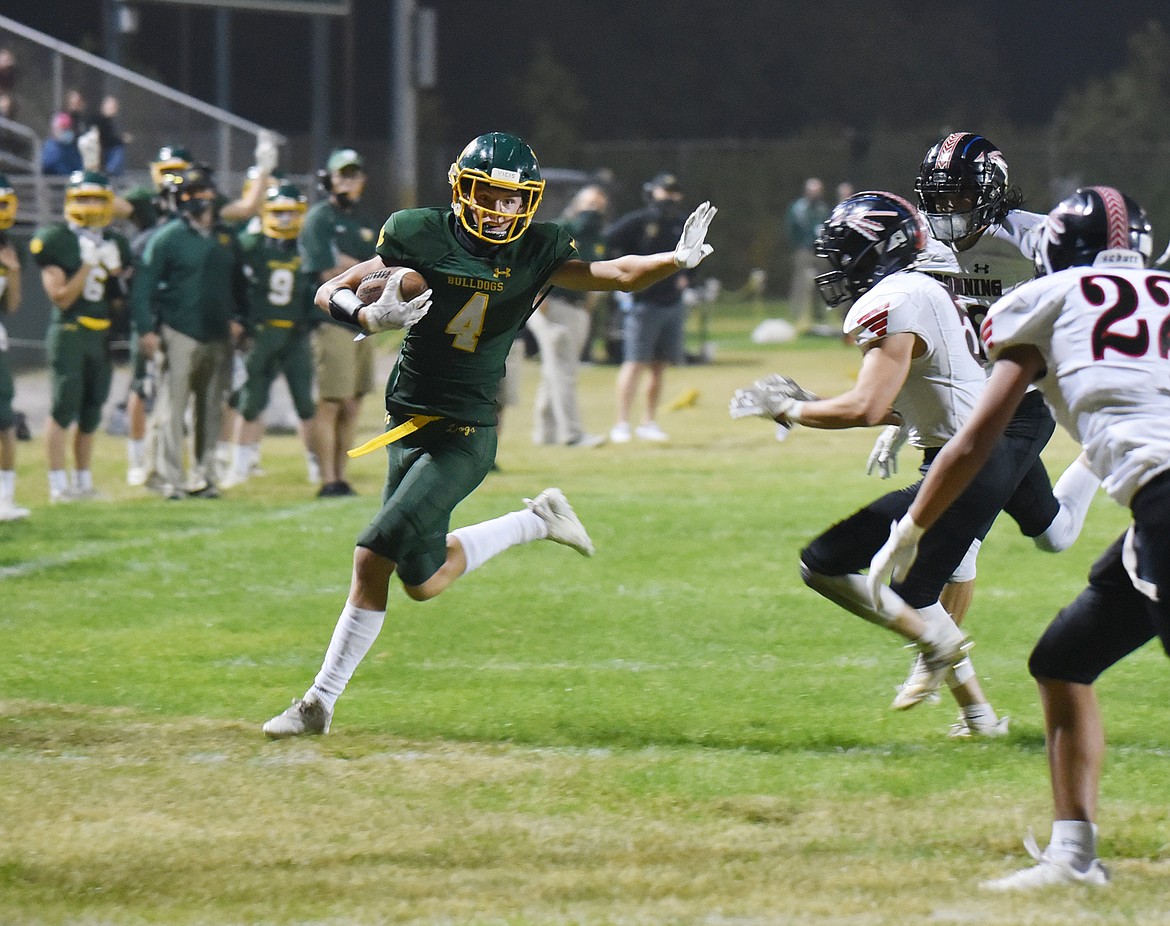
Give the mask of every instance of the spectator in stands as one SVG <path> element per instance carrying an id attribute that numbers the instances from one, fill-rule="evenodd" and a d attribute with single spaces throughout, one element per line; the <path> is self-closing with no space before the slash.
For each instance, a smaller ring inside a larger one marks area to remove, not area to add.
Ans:
<path id="1" fill-rule="evenodd" d="M 10 48 L 0 48 L 0 93 L 10 94 L 15 90 L 18 67 L 15 56 Z"/>
<path id="2" fill-rule="evenodd" d="M 101 162 L 105 173 L 109 176 L 116 176 L 122 174 L 125 168 L 125 150 L 126 138 L 121 129 L 119 121 L 119 112 L 120 104 L 118 98 L 111 94 L 102 99 L 99 112 L 92 118 L 92 125 L 97 127 L 100 141 Z"/>
<path id="3" fill-rule="evenodd" d="M 66 176 L 83 169 L 83 161 L 77 145 L 72 119 L 67 112 L 59 112 L 53 116 L 50 127 L 52 135 L 42 144 L 41 163 L 43 172 L 51 175 Z"/>
<path id="4" fill-rule="evenodd" d="M 87 111 L 87 104 L 84 96 L 78 89 L 72 89 L 66 92 L 65 103 L 65 111 L 70 117 L 75 137 L 78 137 L 91 127 L 92 121 Z"/>

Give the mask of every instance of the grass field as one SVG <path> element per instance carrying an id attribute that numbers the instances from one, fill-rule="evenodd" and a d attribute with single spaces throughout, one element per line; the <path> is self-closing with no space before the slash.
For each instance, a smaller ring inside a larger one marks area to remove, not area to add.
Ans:
<path id="1" fill-rule="evenodd" d="M 344 598 L 354 537 L 372 513 L 383 473 L 379 456 L 354 463 L 359 498 L 314 500 L 293 437 L 268 437 L 263 476 L 215 501 L 162 502 L 125 487 L 123 442 L 101 438 L 96 475 L 110 502 L 48 507 L 39 445 L 21 445 L 19 499 L 35 509 L 27 522 L 0 525 L 0 626 L 6 654 L 0 673 L 0 923 L 169 924 L 963 924 L 1170 923 L 1170 813 L 1166 798 L 1168 674 L 1161 651 L 1148 646 L 1099 684 L 1111 747 L 1103 784 L 1101 851 L 1116 879 L 1108 890 L 1071 889 L 1021 897 L 980 894 L 976 882 L 1026 864 L 1021 841 L 1030 826 L 1046 841 L 1050 817 L 1041 717 L 1024 659 L 1043 625 L 1080 589 L 1088 565 L 1125 524 L 1125 513 L 1099 495 L 1080 543 L 1062 556 L 1040 555 L 1005 522 L 985 544 L 971 628 L 976 666 L 996 706 L 1013 717 L 1011 736 L 991 743 L 947 740 L 951 703 L 894 714 L 887 705 L 910 660 L 895 638 L 833 607 L 800 584 L 796 560 L 801 543 L 891 485 L 863 475 L 874 432 L 799 432 L 778 444 L 764 421 L 729 421 L 725 406 L 732 389 L 776 369 L 823 393 L 845 389 L 858 364 L 856 350 L 831 342 L 756 349 L 746 339 L 750 318 L 719 322 L 715 363 L 672 370 L 667 393 L 699 389 L 697 405 L 662 416 L 670 446 L 635 444 L 584 451 L 532 447 L 527 437 L 536 364 L 526 369 L 525 402 L 507 419 L 497 473 L 455 512 L 457 525 L 501 514 L 548 484 L 564 488 L 589 528 L 599 551 L 592 561 L 547 542 L 509 551 L 431 602 L 414 604 L 395 588 L 384 632 L 339 705 L 330 736 L 269 743 L 258 727 L 311 682 Z M 597 431 L 610 425 L 613 367 L 593 367 L 582 375 L 586 418 Z M 1063 434 L 1045 452 L 1055 474 L 1076 454 Z M 369 402 L 363 438 L 380 429 L 377 402 Z M 896 484 L 911 481 L 915 459 L 906 451 Z"/>

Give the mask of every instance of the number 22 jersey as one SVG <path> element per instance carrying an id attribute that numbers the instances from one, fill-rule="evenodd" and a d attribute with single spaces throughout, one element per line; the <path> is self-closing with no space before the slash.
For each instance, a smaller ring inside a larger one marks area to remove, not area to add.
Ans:
<path id="1" fill-rule="evenodd" d="M 1048 370 L 1038 384 L 1057 421 L 1082 445 L 1092 469 L 1102 480 L 1103 489 L 1116 501 L 1125 506 L 1140 487 L 1170 466 L 1170 275 L 1136 268 L 1074 267 L 1027 283 L 993 304 L 981 330 L 991 361 L 1013 345 L 1032 345 L 1043 355 Z"/>

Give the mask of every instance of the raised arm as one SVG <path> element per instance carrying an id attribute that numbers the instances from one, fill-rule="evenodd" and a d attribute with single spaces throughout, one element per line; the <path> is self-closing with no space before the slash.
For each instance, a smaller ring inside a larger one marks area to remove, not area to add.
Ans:
<path id="1" fill-rule="evenodd" d="M 713 247 L 705 242 L 706 233 L 717 210 L 708 202 L 704 202 L 688 217 L 678 243 L 673 251 L 647 255 L 624 255 L 613 259 L 591 262 L 576 260 L 565 261 L 551 276 L 550 282 L 563 288 L 581 291 L 637 291 L 648 287 L 670 276 L 681 269 L 692 269 L 713 251 Z"/>

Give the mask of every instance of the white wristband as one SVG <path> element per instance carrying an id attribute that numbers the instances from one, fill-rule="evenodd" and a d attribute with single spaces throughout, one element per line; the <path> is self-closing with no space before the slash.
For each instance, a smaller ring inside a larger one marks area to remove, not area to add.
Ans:
<path id="1" fill-rule="evenodd" d="M 800 424 L 802 411 L 805 404 L 803 401 L 796 401 L 791 406 L 783 415 L 791 424 Z"/>

